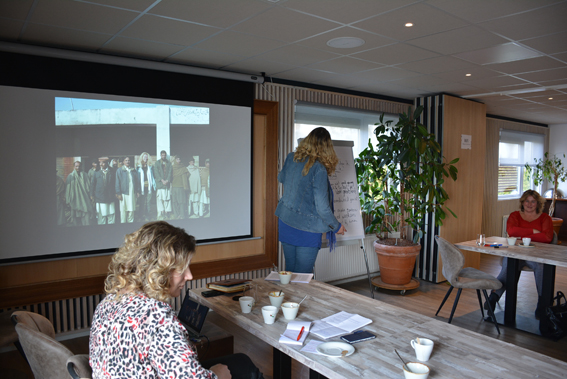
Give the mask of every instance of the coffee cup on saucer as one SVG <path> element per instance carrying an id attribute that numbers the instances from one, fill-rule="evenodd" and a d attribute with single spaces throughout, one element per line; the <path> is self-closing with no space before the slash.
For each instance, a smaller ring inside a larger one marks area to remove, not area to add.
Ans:
<path id="1" fill-rule="evenodd" d="M 529 246 L 531 242 L 531 238 L 529 238 L 525 237 L 527 238 L 522 238 L 523 245 L 525 246 Z"/>

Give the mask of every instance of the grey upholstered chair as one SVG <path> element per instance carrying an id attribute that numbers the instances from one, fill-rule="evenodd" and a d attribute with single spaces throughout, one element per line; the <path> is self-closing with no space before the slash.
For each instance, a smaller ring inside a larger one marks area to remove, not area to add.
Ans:
<path id="1" fill-rule="evenodd" d="M 11 320 L 14 326 L 20 323 L 25 325 L 32 329 L 43 333 L 54 339 L 55 339 L 55 332 L 54 328 L 52 324 L 48 319 L 41 315 L 33 312 L 23 311 L 16 311 L 11 314 Z M 17 341 L 14 342 L 14 344 L 22 356 L 27 360 L 26 355 L 16 334 Z"/>
<path id="2" fill-rule="evenodd" d="M 448 323 L 451 323 L 463 288 L 475 289 L 476 290 L 482 316 L 484 320 L 484 312 L 480 293 L 481 289 L 488 304 L 488 297 L 487 290 L 495 290 L 501 288 L 502 283 L 493 276 L 471 267 L 463 268 L 465 260 L 461 251 L 452 244 L 439 236 L 435 236 L 436 241 L 442 258 L 443 266 L 442 272 L 451 285 L 435 315 L 437 316 L 454 288 L 458 288 L 458 290 L 451 313 Z M 499 328 L 492 308 L 489 304 L 489 316 L 494 323 L 499 335 L 500 333 Z"/>
<path id="3" fill-rule="evenodd" d="M 92 378 L 92 370 L 89 364 L 89 355 L 85 354 L 80 354 L 72 356 L 67 359 L 67 369 L 69 373 L 73 379 L 88 379 Z"/>
<path id="4" fill-rule="evenodd" d="M 35 379 L 69 379 L 69 374 L 66 368 L 68 358 L 74 355 L 72 352 L 59 342 L 51 337 L 37 330 L 35 330 L 22 323 L 18 323 L 15 327 L 20 342 L 34 375 Z"/>

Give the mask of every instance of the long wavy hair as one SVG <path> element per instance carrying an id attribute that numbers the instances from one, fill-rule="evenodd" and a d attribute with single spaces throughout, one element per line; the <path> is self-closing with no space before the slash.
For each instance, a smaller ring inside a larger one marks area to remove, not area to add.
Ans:
<path id="1" fill-rule="evenodd" d="M 153 166 L 153 161 L 152 156 L 148 153 L 147 152 L 143 152 L 139 157 L 138 159 L 137 166 L 141 167 L 142 165 L 142 160 L 144 155 L 147 155 L 148 157 L 147 165 L 149 166 Z"/>
<path id="2" fill-rule="evenodd" d="M 339 160 L 334 150 L 329 132 L 324 127 L 318 127 L 310 132 L 308 136 L 299 144 L 294 154 L 294 162 L 303 162 L 306 158 L 308 160 L 303 169 L 302 174 L 305 177 L 315 162 L 319 161 L 326 169 L 329 176 L 334 172 Z"/>
<path id="3" fill-rule="evenodd" d="M 537 191 L 533 190 L 528 190 L 524 192 L 519 200 L 520 204 L 520 209 L 523 213 L 524 209 L 524 208 L 523 204 L 529 196 L 532 196 L 537 202 L 536 214 L 540 214 L 543 210 L 543 208 L 545 204 L 545 198 L 542 197 Z"/>
<path id="4" fill-rule="evenodd" d="M 133 233 L 126 235 L 124 243 L 113 256 L 109 268 L 109 273 L 105 281 L 105 293 L 119 296 L 126 293 L 144 292 L 148 297 L 163 301 L 169 301 L 170 277 L 173 272 L 182 273 L 188 268 L 191 259 L 195 252 L 195 238 L 187 234 L 184 229 L 173 226 L 163 221 L 146 223 L 138 230 Z"/>

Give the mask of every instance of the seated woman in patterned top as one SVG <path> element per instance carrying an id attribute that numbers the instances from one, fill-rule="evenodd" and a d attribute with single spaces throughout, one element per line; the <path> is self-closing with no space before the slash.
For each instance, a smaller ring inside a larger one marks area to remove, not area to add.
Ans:
<path id="1" fill-rule="evenodd" d="M 510 214 L 507 223 L 507 233 L 509 237 L 530 238 L 533 242 L 551 243 L 553 236 L 553 225 L 551 217 L 547 214 L 542 212 L 546 200 L 536 191 L 532 190 L 526 190 L 520 198 L 520 211 L 516 211 Z M 540 301 L 542 294 L 543 272 L 543 264 L 535 262 L 520 260 L 518 270 L 527 267 L 533 269 L 538 293 L 538 304 L 535 311 L 536 319 L 540 317 L 542 310 L 540 305 Z M 496 304 L 506 289 L 506 275 L 508 258 L 503 258 L 501 271 L 497 278 L 503 285 L 500 289 L 492 292 L 489 298 L 493 310 Z M 485 309 L 489 308 L 485 303 Z"/>
<path id="2" fill-rule="evenodd" d="M 248 356 L 240 353 L 201 363 L 197 359 L 196 350 L 189 341 L 187 332 L 168 303 L 169 299 L 179 296 L 187 280 L 193 279 L 188 265 L 195 251 L 195 238 L 189 235 L 182 229 L 161 221 L 146 224 L 137 231 L 125 237 L 125 242 L 113 256 L 105 283 L 106 298 L 96 307 L 90 334 L 90 364 L 93 370 L 93 378 L 180 378 L 219 379 L 236 378 L 259 379 L 264 378 Z"/>

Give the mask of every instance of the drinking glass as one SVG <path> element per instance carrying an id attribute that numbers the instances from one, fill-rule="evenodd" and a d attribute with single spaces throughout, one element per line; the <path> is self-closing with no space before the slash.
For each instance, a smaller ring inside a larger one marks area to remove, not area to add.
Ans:
<path id="1" fill-rule="evenodd" d="M 483 234 L 477 234 L 476 242 L 478 246 L 481 246 L 485 244 L 485 235 Z"/>

